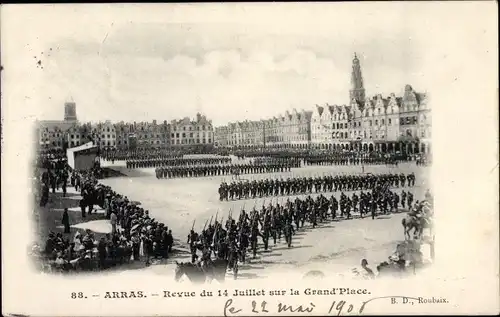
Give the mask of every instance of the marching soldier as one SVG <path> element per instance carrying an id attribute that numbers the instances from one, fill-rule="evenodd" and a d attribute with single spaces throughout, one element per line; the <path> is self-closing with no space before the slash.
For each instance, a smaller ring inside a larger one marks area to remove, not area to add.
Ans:
<path id="1" fill-rule="evenodd" d="M 197 233 L 193 230 L 191 230 L 189 236 L 188 234 L 188 238 L 187 243 L 188 243 L 190 247 L 191 257 L 191 262 L 194 263 L 198 257 L 196 253 L 197 249 L 197 244 L 199 237 Z"/>
<path id="2" fill-rule="evenodd" d="M 401 200 L 402 208 L 404 209 L 405 207 L 407 196 L 406 192 L 403 190 L 401 194 Z"/>
<path id="3" fill-rule="evenodd" d="M 287 245 L 289 249 L 292 245 L 292 236 L 294 231 L 291 219 L 288 219 L 286 222 L 284 230 L 285 237 L 287 244 Z"/>

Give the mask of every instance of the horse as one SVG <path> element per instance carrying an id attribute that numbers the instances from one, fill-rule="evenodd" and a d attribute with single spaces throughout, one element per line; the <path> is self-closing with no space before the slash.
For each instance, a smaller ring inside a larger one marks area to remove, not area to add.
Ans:
<path id="1" fill-rule="evenodd" d="M 424 216 L 422 216 L 419 218 L 410 215 L 406 215 L 406 217 L 402 219 L 402 224 L 404 229 L 405 239 L 405 240 L 409 240 L 410 238 L 410 232 L 413 228 L 414 232 L 413 233 L 415 239 L 420 239 L 423 233 L 423 229 L 431 227 L 431 219 L 429 219 Z"/>
<path id="2" fill-rule="evenodd" d="M 210 282 L 214 279 L 222 283 L 225 281 L 226 272 L 228 265 L 228 261 L 224 259 L 215 259 L 210 266 L 202 266 L 190 262 L 186 262 L 180 263 L 176 261 L 175 276 L 174 275 L 175 281 L 179 281 L 182 276 L 186 275 L 191 282 L 196 283 L 203 283 L 208 280 Z"/>
<path id="3" fill-rule="evenodd" d="M 406 215 L 402 220 L 402 225 L 404 230 L 405 240 L 409 240 L 410 238 L 410 232 L 413 228 L 413 234 L 414 238 L 417 238 L 421 236 L 423 229 L 420 221 L 416 217 L 408 215 Z"/>

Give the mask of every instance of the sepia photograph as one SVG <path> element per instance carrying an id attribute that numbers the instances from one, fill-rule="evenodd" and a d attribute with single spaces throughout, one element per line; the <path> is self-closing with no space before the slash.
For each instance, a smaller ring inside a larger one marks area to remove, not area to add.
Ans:
<path id="1" fill-rule="evenodd" d="M 464 16 L 474 4 L 371 3 L 218 4 L 2 5 L 2 196 L 15 211 L 2 204 L 2 230 L 23 233 L 22 243 L 2 233 L 2 263 L 7 257 L 12 275 L 28 281 L 20 283 L 38 294 L 51 293 L 32 301 L 33 307 L 3 313 L 37 315 L 199 315 L 212 316 L 279 315 L 460 313 L 453 289 L 446 267 L 465 268 L 449 256 L 460 243 L 470 258 L 474 251 L 492 259 L 481 270 L 489 284 L 455 275 L 457 280 L 488 289 L 482 312 L 498 313 L 498 203 L 498 181 L 478 179 L 482 172 L 474 172 L 477 186 L 484 186 L 484 217 L 473 218 L 487 233 L 470 232 L 469 245 L 451 231 L 467 226 L 468 217 L 446 205 L 448 199 L 458 206 L 467 193 L 454 190 L 443 182 L 473 183 L 464 179 L 446 178 L 468 161 L 490 171 L 488 177 L 498 176 L 498 145 L 496 120 L 480 123 L 477 129 L 489 129 L 493 145 L 449 137 L 453 123 L 444 126 L 443 120 L 462 122 L 459 116 L 470 116 L 442 100 L 456 98 L 459 91 L 446 85 L 458 60 L 455 51 L 440 52 L 432 43 L 455 45 L 456 39 L 439 37 L 436 28 L 439 14 L 449 7 Z M 474 39 L 469 52 L 474 71 L 497 70 L 497 48 L 491 40 L 498 30 L 486 28 L 497 24 L 497 16 L 489 13 L 480 26 L 463 33 Z M 484 77 L 484 114 L 497 111 L 498 86 L 494 72 Z M 483 165 L 470 156 L 478 146 L 490 146 Z M 495 4 L 482 1 L 474 11 L 476 21 Z M 464 313 L 480 312 L 479 308 L 464 306 Z M 10 309 L 19 309 L 12 292 Z M 24 275 L 16 262 L 22 262 L 30 277 Z M 484 252 L 485 240 L 489 241 L 492 253 Z M 23 20 L 28 30 L 18 29 Z"/>

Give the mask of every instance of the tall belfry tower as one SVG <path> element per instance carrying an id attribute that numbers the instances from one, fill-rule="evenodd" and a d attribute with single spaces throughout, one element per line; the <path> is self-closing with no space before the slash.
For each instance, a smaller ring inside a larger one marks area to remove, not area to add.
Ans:
<path id="1" fill-rule="evenodd" d="M 351 81 L 350 100 L 354 99 L 363 104 L 365 100 L 365 90 L 364 88 L 360 62 L 355 52 L 352 66 Z"/>
<path id="2" fill-rule="evenodd" d="M 70 101 L 65 102 L 65 105 L 64 110 L 65 108 L 64 117 L 64 121 L 77 121 L 76 108 L 76 103 L 74 102 L 72 97 L 71 96 Z"/>

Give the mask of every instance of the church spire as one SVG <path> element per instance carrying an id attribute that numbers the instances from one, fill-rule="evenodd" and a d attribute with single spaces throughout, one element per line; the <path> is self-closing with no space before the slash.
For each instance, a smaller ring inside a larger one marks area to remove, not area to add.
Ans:
<path id="1" fill-rule="evenodd" d="M 365 98 L 365 92 L 362 75 L 360 63 L 356 53 L 354 53 L 354 58 L 352 64 L 351 82 L 350 99 L 354 99 L 362 103 L 364 102 Z"/>

